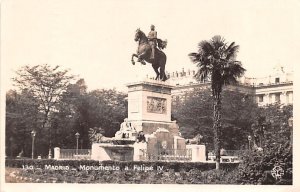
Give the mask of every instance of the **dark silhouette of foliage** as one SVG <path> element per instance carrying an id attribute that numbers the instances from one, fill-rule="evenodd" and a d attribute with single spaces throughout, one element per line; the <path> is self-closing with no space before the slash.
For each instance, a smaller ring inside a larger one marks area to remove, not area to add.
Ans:
<path id="1" fill-rule="evenodd" d="M 223 101 L 223 109 L 221 113 L 222 117 L 222 128 L 220 131 L 220 142 L 222 148 L 233 150 L 244 149 L 248 143 L 247 138 L 252 132 L 251 125 L 255 120 L 256 113 L 258 108 L 252 97 L 245 93 L 242 93 L 237 90 L 229 90 L 225 88 L 222 99 Z M 204 136 L 201 142 L 206 144 L 209 150 L 213 150 L 213 119 L 212 117 L 213 113 L 211 92 L 207 89 L 199 89 L 189 93 L 187 93 L 184 100 L 178 103 L 173 102 L 173 116 L 179 124 L 180 130 L 185 138 L 191 138 L 199 133 Z"/>

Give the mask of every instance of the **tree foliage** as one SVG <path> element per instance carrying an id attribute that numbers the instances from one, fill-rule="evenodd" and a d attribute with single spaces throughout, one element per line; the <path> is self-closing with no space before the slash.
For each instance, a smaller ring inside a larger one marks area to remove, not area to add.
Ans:
<path id="1" fill-rule="evenodd" d="M 68 75 L 69 70 L 60 70 L 59 66 L 52 67 L 47 64 L 42 65 L 38 65 L 31 67 L 27 65 L 24 66 L 16 72 L 17 76 L 13 80 L 16 86 L 21 90 L 26 90 L 32 94 L 38 102 L 40 111 L 45 114 L 42 120 L 42 127 L 44 128 L 47 123 L 49 123 L 49 118 L 50 114 L 55 108 L 55 106 L 59 101 L 63 93 L 66 89 L 70 83 L 70 81 L 74 78 L 72 75 Z"/>
<path id="2" fill-rule="evenodd" d="M 239 182 L 246 184 L 292 184 L 293 170 L 293 158 L 291 138 L 292 136 L 292 128 L 288 124 L 288 119 L 293 116 L 293 109 L 292 105 L 285 106 L 281 106 L 278 104 L 270 105 L 264 108 L 260 109 L 257 116 L 257 122 L 252 126 L 253 130 L 253 135 L 257 134 L 261 134 L 262 151 L 260 152 L 255 151 L 255 147 L 251 153 L 244 157 L 244 159 L 240 166 L 239 178 Z M 271 170 L 276 166 L 280 166 L 284 170 L 284 175 L 276 180 L 271 174 Z"/>
<path id="3" fill-rule="evenodd" d="M 103 89 L 101 90 L 95 90 L 90 92 L 88 96 L 90 108 L 90 112 L 92 116 L 90 120 L 90 127 L 99 127 L 103 128 L 105 132 L 104 136 L 114 136 L 115 132 L 119 130 L 121 122 L 127 117 L 127 101 L 126 99 L 127 95 L 123 93 L 117 91 L 113 89 L 107 90 Z"/>
<path id="4" fill-rule="evenodd" d="M 6 97 L 6 151 L 8 155 L 13 156 L 17 156 L 22 150 L 26 156 L 30 154 L 31 135 L 30 134 L 33 129 L 39 130 L 40 125 L 39 117 L 40 115 L 37 102 L 31 93 L 24 89 L 20 94 L 15 91 L 11 91 L 7 92 Z"/>

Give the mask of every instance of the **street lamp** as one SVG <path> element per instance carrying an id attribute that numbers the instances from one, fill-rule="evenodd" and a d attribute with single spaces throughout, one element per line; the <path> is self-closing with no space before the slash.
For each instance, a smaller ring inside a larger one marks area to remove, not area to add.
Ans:
<path id="1" fill-rule="evenodd" d="M 294 145 L 293 144 L 293 117 L 290 117 L 288 120 L 288 124 L 290 128 L 291 132 L 290 139 L 290 146 Z"/>
<path id="2" fill-rule="evenodd" d="M 249 134 L 248 138 L 249 146 L 249 150 L 251 150 L 251 142 L 252 138 Z"/>
<path id="3" fill-rule="evenodd" d="M 32 159 L 34 159 L 34 142 L 36 134 L 36 131 L 34 130 L 31 131 L 32 141 Z"/>
<path id="4" fill-rule="evenodd" d="M 77 132 L 75 135 L 77 141 L 76 150 L 76 155 L 78 155 L 78 142 L 80 134 Z"/>
<path id="5" fill-rule="evenodd" d="M 9 142 L 10 140 L 10 157 L 12 157 L 13 141 L 13 137 L 10 137 Z"/>

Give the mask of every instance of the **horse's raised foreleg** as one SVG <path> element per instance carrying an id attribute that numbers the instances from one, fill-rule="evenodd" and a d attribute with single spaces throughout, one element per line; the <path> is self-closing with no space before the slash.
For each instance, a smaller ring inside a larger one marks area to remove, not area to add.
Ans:
<path id="1" fill-rule="evenodd" d="M 144 56 L 144 54 L 136 55 L 138 54 L 132 54 L 132 58 L 131 61 L 134 66 L 135 64 L 135 62 L 133 58 L 136 57 L 137 57 L 138 61 L 137 59 L 137 62 L 140 62 L 144 65 L 146 65 L 145 61 L 143 60 L 142 56 Z"/>
<path id="2" fill-rule="evenodd" d="M 132 54 L 131 61 L 134 66 L 135 64 L 134 57 L 135 57 L 139 58 L 137 54 Z"/>
<path id="3" fill-rule="evenodd" d="M 138 62 L 141 62 L 141 64 L 146 65 L 146 62 L 144 61 L 146 54 L 146 52 L 142 52 L 142 53 L 138 55 Z"/>

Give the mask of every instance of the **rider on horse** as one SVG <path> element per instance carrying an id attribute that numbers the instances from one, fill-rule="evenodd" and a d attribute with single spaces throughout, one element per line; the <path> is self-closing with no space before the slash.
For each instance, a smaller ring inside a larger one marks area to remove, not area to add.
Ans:
<path id="1" fill-rule="evenodd" d="M 136 57 L 138 62 L 140 62 L 145 65 L 145 61 L 152 64 L 152 66 L 156 74 L 157 75 L 155 79 L 157 80 L 158 78 L 163 81 L 167 80 L 167 78 L 165 72 L 166 59 L 167 59 L 166 55 L 160 50 L 165 48 L 167 44 L 167 40 L 163 41 L 161 39 L 157 39 L 157 33 L 155 29 L 154 25 L 151 25 L 151 30 L 147 36 L 139 29 L 136 30 L 136 32 L 134 40 L 138 42 L 138 46 L 137 53 L 132 54 L 131 60 L 133 65 L 135 64 L 134 59 L 132 58 Z M 159 49 L 156 48 L 157 45 Z"/>
<path id="2" fill-rule="evenodd" d="M 157 32 L 155 30 L 155 26 L 153 25 L 150 26 L 151 30 L 148 35 L 149 44 L 150 44 L 152 50 L 151 53 L 151 57 L 149 58 L 154 59 L 155 51 L 155 49 L 157 45 Z"/>

